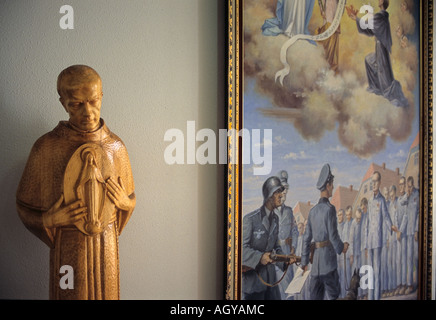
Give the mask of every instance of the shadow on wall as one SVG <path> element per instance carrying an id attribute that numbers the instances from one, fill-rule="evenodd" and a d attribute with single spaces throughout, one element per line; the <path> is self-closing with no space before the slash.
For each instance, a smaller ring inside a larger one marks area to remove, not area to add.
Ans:
<path id="1" fill-rule="evenodd" d="M 198 180 L 199 238 L 199 281 L 198 296 L 202 299 L 224 299 L 225 256 L 224 247 L 225 204 L 226 200 L 225 194 L 226 166 L 217 164 L 200 166 Z M 207 9 L 211 10 L 210 17 L 217 13 L 217 23 L 211 24 L 216 26 L 216 55 L 211 55 L 209 49 L 200 46 L 198 66 L 199 70 L 199 101 L 198 128 L 214 128 L 215 133 L 218 134 L 218 130 L 226 128 L 226 100 L 225 83 L 226 79 L 225 66 L 226 52 L 225 39 L 226 7 L 223 2 L 217 1 L 215 11 L 203 2 L 199 2 L 199 12 L 207 12 Z M 208 23 L 208 15 L 201 14 L 199 21 L 199 39 L 200 43 L 210 42 L 209 32 L 203 31 L 202 27 Z M 216 73 L 208 74 L 211 65 L 216 67 Z M 215 95 L 210 90 L 215 90 L 216 101 L 209 99 Z M 209 207 L 211 203 L 217 203 L 214 208 Z M 211 291 L 211 287 L 215 287 L 215 292 Z M 216 81 L 216 86 L 210 86 Z M 217 156 L 219 146 L 217 142 Z"/>
<path id="2" fill-rule="evenodd" d="M 10 299 L 48 299 L 48 290 L 49 276 L 48 272 L 49 252 L 49 248 L 41 241 L 26 229 L 19 217 L 16 209 L 15 200 L 15 195 L 25 164 L 25 160 L 17 164 L 13 165 L 0 182 L 3 187 L 0 200 L 3 208 L 0 219 L 1 231 L 1 244 L 3 252 L 0 261 L 0 297 Z M 43 279 L 40 275 L 44 275 Z"/>

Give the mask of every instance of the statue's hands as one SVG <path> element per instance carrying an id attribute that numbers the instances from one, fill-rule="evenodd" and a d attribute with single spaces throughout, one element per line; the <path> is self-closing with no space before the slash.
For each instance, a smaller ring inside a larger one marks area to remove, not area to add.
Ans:
<path id="1" fill-rule="evenodd" d="M 63 193 L 58 201 L 47 211 L 42 214 L 43 221 L 44 227 L 49 228 L 61 227 L 62 226 L 71 225 L 83 218 L 87 213 L 87 208 L 83 206 L 83 202 L 80 200 L 78 200 L 69 205 L 62 207 L 61 206 L 64 200 Z"/>
<path id="2" fill-rule="evenodd" d="M 131 210 L 134 206 L 135 205 L 135 201 L 129 197 L 126 191 L 123 183 L 121 177 L 119 177 L 119 183 L 115 182 L 111 176 L 107 181 L 108 193 L 107 193 L 109 197 L 114 204 L 117 208 L 123 211 L 127 211 Z"/>

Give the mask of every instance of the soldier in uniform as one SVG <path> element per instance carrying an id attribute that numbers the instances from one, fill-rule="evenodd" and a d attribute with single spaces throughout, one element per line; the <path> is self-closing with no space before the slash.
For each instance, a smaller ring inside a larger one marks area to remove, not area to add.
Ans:
<path id="1" fill-rule="evenodd" d="M 331 172 L 330 167 L 327 163 L 322 169 L 316 186 L 320 193 L 320 199 L 317 205 L 312 208 L 309 213 L 307 226 L 303 238 L 303 244 L 301 262 L 302 269 L 306 272 L 308 268 L 311 242 L 313 238 L 315 248 L 310 278 L 310 299 L 315 300 L 322 300 L 327 295 L 327 299 L 338 299 L 340 292 L 340 288 L 339 277 L 337 269 L 337 260 L 336 255 L 342 252 L 345 254 L 348 248 L 348 243 L 343 243 L 338 235 L 337 224 L 336 209 L 329 201 L 334 189 L 333 182 L 334 177 Z"/>
<path id="2" fill-rule="evenodd" d="M 412 293 L 416 287 L 417 283 L 413 278 L 414 271 L 417 272 L 418 264 L 418 251 L 416 246 L 418 239 L 419 217 L 419 207 L 420 203 L 419 192 L 414 186 L 414 179 L 410 175 L 407 179 L 407 192 L 408 196 L 407 211 L 408 222 L 407 227 L 407 285 L 408 287 L 404 294 Z"/>
<path id="3" fill-rule="evenodd" d="M 277 254 L 283 254 L 281 247 L 278 240 L 279 226 L 279 219 L 274 210 L 279 207 L 282 203 L 283 192 L 284 188 L 278 178 L 274 176 L 268 178 L 263 185 L 262 190 L 264 201 L 263 205 L 258 209 L 243 217 L 242 262 L 243 267 L 242 284 L 243 299 L 248 300 L 280 300 L 281 298 L 279 290 L 277 286 L 269 286 L 265 283 L 272 284 L 277 281 L 274 262 L 270 256 L 271 252 L 275 250 Z"/>
<path id="4" fill-rule="evenodd" d="M 292 208 L 285 205 L 286 198 L 289 188 L 287 171 L 283 170 L 277 173 L 277 177 L 279 178 L 284 189 L 282 195 L 282 203 L 275 211 L 279 219 L 279 232 L 278 236 L 280 245 L 283 253 L 286 254 L 295 253 L 296 243 L 298 236 L 298 232 Z M 285 277 L 280 283 L 279 286 L 280 293 L 283 300 L 287 298 L 285 291 L 292 280 L 294 276 L 293 268 L 289 268 Z M 277 278 L 280 279 L 283 274 L 283 269 L 276 265 Z"/>

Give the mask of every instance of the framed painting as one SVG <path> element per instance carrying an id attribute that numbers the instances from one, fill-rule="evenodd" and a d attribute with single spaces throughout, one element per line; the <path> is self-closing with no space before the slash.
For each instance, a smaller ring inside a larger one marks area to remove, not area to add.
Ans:
<path id="1" fill-rule="evenodd" d="M 226 298 L 238 300 L 269 300 L 350 299 L 354 300 L 431 299 L 432 282 L 432 109 L 433 1 L 400 0 L 396 1 L 377 0 L 228 0 L 228 124 L 227 273 Z"/>

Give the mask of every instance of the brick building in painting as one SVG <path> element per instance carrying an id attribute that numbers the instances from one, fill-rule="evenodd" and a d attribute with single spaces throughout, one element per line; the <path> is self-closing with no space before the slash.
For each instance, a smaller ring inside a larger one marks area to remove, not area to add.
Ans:
<path id="1" fill-rule="evenodd" d="M 296 221 L 297 224 L 302 223 L 303 223 L 307 220 L 309 213 L 309 212 L 314 206 L 310 201 L 306 202 L 304 202 L 298 201 L 294 208 L 293 209 L 294 217 Z"/>
<path id="2" fill-rule="evenodd" d="M 354 201 L 357 195 L 358 195 L 358 191 L 354 189 L 352 185 L 348 187 L 346 187 L 340 186 L 336 188 L 335 189 L 334 193 L 330 201 L 332 205 L 334 205 L 337 212 L 341 209 L 346 209 L 346 207 L 350 205 L 353 206 Z"/>
<path id="3" fill-rule="evenodd" d="M 411 175 L 414 179 L 414 184 L 416 188 L 419 188 L 419 163 L 420 165 L 419 149 L 420 145 L 419 144 L 419 134 L 418 134 L 415 139 L 410 148 L 404 171 L 404 175 L 407 179 Z"/>

